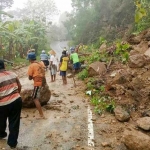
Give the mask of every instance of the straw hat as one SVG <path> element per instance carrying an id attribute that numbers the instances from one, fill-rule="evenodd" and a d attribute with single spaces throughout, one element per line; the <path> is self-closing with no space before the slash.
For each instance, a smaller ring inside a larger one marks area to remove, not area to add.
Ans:
<path id="1" fill-rule="evenodd" d="M 50 50 L 49 53 L 49 54 L 54 55 L 56 55 L 56 52 L 54 50 Z"/>

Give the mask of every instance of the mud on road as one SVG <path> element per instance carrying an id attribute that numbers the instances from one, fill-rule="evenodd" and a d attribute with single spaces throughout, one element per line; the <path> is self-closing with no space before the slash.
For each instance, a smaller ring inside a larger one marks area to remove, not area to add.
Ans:
<path id="1" fill-rule="evenodd" d="M 61 79 L 58 74 L 56 82 L 50 82 L 50 76 L 48 70 L 46 73 L 47 82 L 52 93 L 51 98 L 47 105 L 43 106 L 43 109 L 47 119 L 43 120 L 36 119 L 39 115 L 35 108 L 31 109 L 23 108 L 22 111 L 21 119 L 20 132 L 18 142 L 18 148 L 26 150 L 59 150 L 88 149 L 88 145 L 87 142 L 88 138 L 87 117 L 87 108 L 88 104 L 87 99 L 83 93 L 84 85 L 80 81 L 76 81 L 78 87 L 74 87 L 72 78 L 68 80 L 68 84 L 64 86 Z M 14 71 L 19 75 L 22 85 L 25 82 L 29 82 L 26 75 L 27 67 L 25 67 L 18 71 Z M 5 148 L 7 138 L 0 142 L 0 148 L 6 149 Z M 30 82 L 29 87 L 31 83 Z"/>

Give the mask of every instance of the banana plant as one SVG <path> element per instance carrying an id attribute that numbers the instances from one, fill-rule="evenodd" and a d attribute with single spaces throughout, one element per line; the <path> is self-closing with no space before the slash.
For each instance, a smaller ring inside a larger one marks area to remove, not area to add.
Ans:
<path id="1" fill-rule="evenodd" d="M 147 11 L 144 6 L 145 6 L 145 3 L 147 5 L 146 1 L 142 1 L 136 0 L 135 4 L 136 6 L 135 18 L 135 22 L 138 23 L 143 17 L 147 16 Z"/>

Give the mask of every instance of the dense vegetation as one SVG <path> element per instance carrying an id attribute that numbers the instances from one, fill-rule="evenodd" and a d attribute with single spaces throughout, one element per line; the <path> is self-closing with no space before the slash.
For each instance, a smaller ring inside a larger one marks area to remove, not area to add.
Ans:
<path id="1" fill-rule="evenodd" d="M 141 1 L 137 0 L 77 0 L 72 0 L 73 12 L 68 15 L 69 20 L 64 23 L 68 30 L 69 35 L 70 35 L 74 45 L 80 43 L 84 44 L 78 49 L 82 53 L 86 53 L 87 56 L 80 57 L 81 62 L 86 62 L 87 67 L 81 71 L 78 75 L 78 77 L 86 82 L 87 86 L 87 94 L 89 94 L 91 98 L 91 104 L 95 106 L 95 112 L 100 114 L 104 111 L 112 112 L 115 107 L 115 101 L 112 97 L 108 96 L 105 92 L 105 87 L 103 83 L 99 84 L 96 86 L 94 85 L 102 79 L 98 77 L 89 78 L 88 73 L 88 68 L 91 63 L 98 61 L 105 62 L 106 66 L 109 66 L 109 63 L 113 62 L 117 62 L 126 64 L 128 62 L 130 47 L 129 43 L 123 42 L 129 35 L 133 34 L 137 34 L 145 29 L 149 28 L 150 23 L 149 19 L 150 15 L 150 1 L 146 0 Z"/>
<path id="2" fill-rule="evenodd" d="M 136 1 L 132 0 L 72 0 L 73 12 L 70 14 L 68 14 L 69 20 L 65 22 L 65 26 L 67 27 L 69 35 L 71 35 L 71 39 L 75 42 L 75 44 L 81 43 L 86 44 L 96 43 L 99 42 L 100 37 L 102 37 L 111 42 L 119 38 L 124 38 L 128 35 L 132 33 L 133 31 L 138 32 L 148 27 L 150 23 L 149 21 L 150 9 L 149 10 L 150 5 L 150 1 L 146 0 L 141 1 L 137 0 Z"/>
<path id="3" fill-rule="evenodd" d="M 13 14 L 13 12 L 5 12 L 4 9 L 9 7 L 13 4 L 13 0 L 9 0 L 5 1 L 1 2 L 0 14 L 1 18 L 0 25 L 0 57 L 2 57 L 9 60 L 13 60 L 16 57 L 22 58 L 26 58 L 26 54 L 28 50 L 29 49 L 34 48 L 37 54 L 39 50 L 50 48 L 51 47 L 47 46 L 50 42 L 47 37 L 47 32 L 49 28 L 49 24 L 51 24 L 50 19 L 49 19 L 52 14 L 55 13 L 56 8 L 52 1 L 44 0 L 37 4 L 39 5 L 35 5 L 35 0 L 28 0 L 28 1 L 25 7 L 21 10 L 19 10 L 20 15 L 16 16 L 18 15 Z M 32 9 L 38 10 L 38 14 L 37 12 Z M 40 14 L 40 10 L 42 11 Z M 30 15 L 27 14 L 30 13 Z"/>

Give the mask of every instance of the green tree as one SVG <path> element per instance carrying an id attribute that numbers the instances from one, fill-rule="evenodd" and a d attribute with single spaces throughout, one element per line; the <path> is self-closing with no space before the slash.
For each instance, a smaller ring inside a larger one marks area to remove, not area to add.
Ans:
<path id="1" fill-rule="evenodd" d="M 46 36 L 45 32 L 46 32 L 45 28 L 41 23 L 33 21 L 27 20 L 25 21 L 11 21 L 2 23 L 1 21 L 0 26 L 0 42 L 1 48 L 0 55 L 6 57 L 8 58 L 6 59 L 12 59 L 15 57 L 16 53 L 19 54 L 20 57 L 24 57 L 25 56 L 28 49 L 37 47 L 37 45 L 41 46 L 45 45 L 46 41 Z M 38 54 L 38 49 L 36 49 L 37 51 Z"/>
<path id="2" fill-rule="evenodd" d="M 57 10 L 55 4 L 53 0 L 28 0 L 26 4 L 25 9 L 24 7 L 21 11 L 23 17 L 26 18 L 31 18 L 29 19 L 34 20 L 42 22 L 46 24 L 49 24 L 51 22 L 53 15 L 57 13 Z"/>
<path id="3" fill-rule="evenodd" d="M 0 0 L 0 10 L 2 10 L 6 8 L 11 7 L 13 3 L 13 0 Z"/>
<path id="4" fill-rule="evenodd" d="M 116 38 L 124 36 L 124 33 L 128 30 L 128 26 L 134 23 L 134 18 L 135 8 L 134 1 L 128 0 L 76 0 L 72 0 L 73 11 L 70 15 L 69 13 L 70 20 L 65 23 L 66 28 L 67 27 L 69 34 L 73 35 L 72 36 L 72 39 L 77 43 L 81 42 L 86 44 L 89 43 L 95 42 L 100 39 L 98 38 L 101 36 L 105 37 L 108 40 L 113 40 Z"/>
<path id="5" fill-rule="evenodd" d="M 135 26 L 135 30 L 136 32 L 140 32 L 145 29 L 149 28 L 150 24 L 150 1 L 148 0 L 141 0 L 143 1 L 136 0 L 135 2 L 136 6 L 135 17 L 135 24 L 136 22 Z"/>

